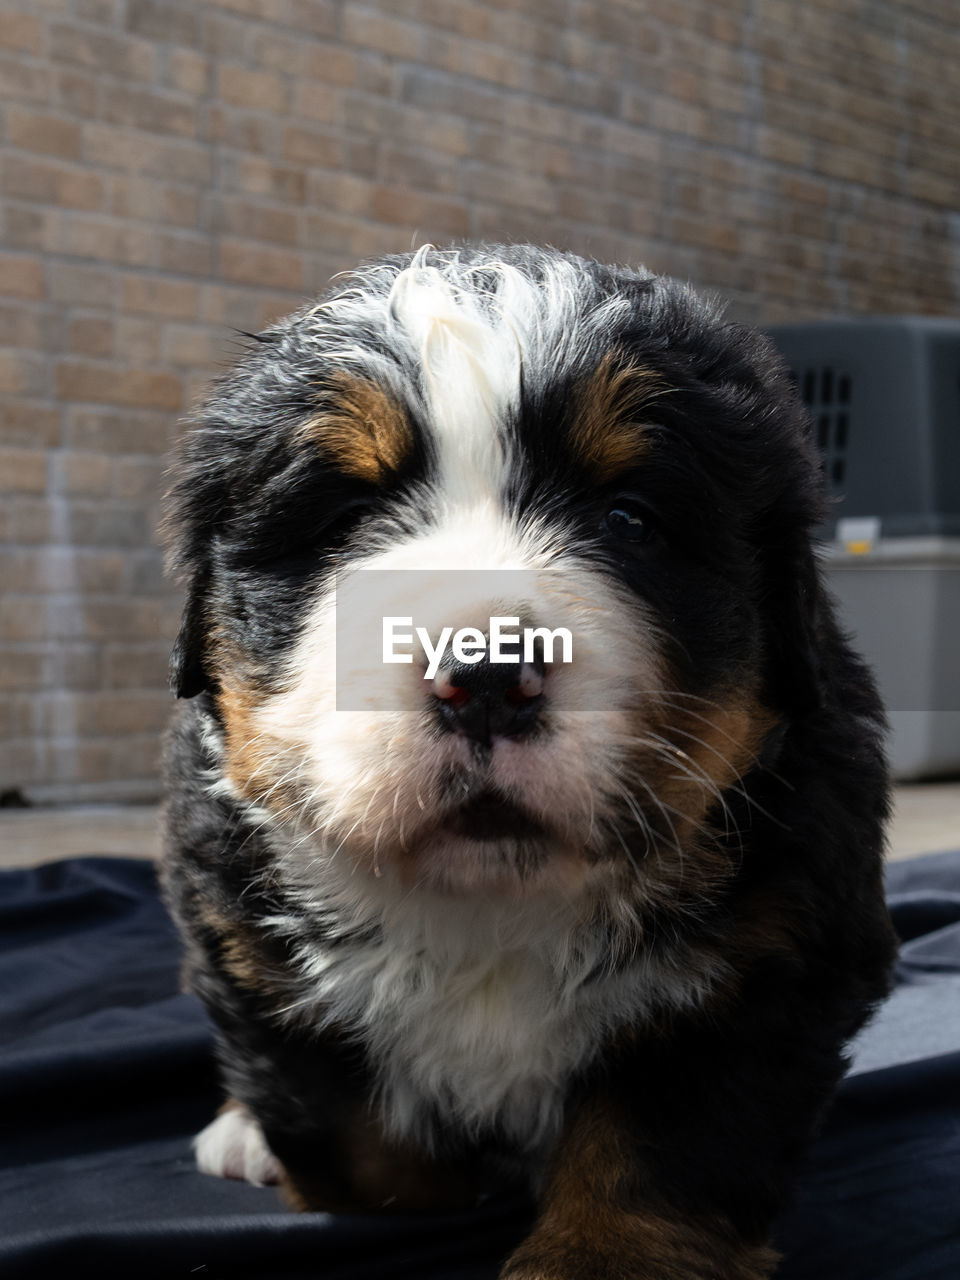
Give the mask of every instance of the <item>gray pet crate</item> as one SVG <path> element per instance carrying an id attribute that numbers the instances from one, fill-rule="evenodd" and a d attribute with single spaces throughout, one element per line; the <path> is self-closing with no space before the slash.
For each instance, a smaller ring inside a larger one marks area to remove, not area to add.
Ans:
<path id="1" fill-rule="evenodd" d="M 895 773 L 903 780 L 960 773 L 960 322 L 936 318 L 890 317 L 778 326 L 770 332 L 789 364 L 810 414 L 814 437 L 822 453 L 832 510 L 824 532 L 823 549 L 828 575 L 845 624 L 877 672 L 892 727 L 891 758 Z"/>

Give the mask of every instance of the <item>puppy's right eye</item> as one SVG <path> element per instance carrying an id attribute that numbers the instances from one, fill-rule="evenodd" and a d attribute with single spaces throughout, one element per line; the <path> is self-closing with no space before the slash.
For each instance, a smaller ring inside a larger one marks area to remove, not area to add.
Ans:
<path id="1" fill-rule="evenodd" d="M 317 495 L 293 498 L 274 519 L 264 519 L 249 523 L 238 532 L 234 554 L 238 563 L 251 565 L 263 571 L 285 576 L 317 568 L 327 557 L 336 555 L 372 506 L 367 498 L 354 498 L 319 506 Z"/>
<path id="2" fill-rule="evenodd" d="M 315 539 L 319 547 L 334 549 L 349 535 L 360 522 L 370 506 L 368 499 L 356 498 L 331 510 L 327 519 L 322 521 L 315 533 Z"/>
<path id="3" fill-rule="evenodd" d="M 603 531 L 619 541 L 640 545 L 651 542 L 656 536 L 656 531 L 646 511 L 638 503 L 622 497 L 607 511 L 602 522 Z"/>

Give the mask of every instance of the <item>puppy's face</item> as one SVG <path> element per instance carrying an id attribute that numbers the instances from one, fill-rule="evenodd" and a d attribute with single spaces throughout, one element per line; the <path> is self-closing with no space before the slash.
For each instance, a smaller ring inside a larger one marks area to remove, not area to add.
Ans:
<path id="1" fill-rule="evenodd" d="M 182 695 L 209 689 L 222 729 L 224 774 L 234 792 L 297 835 L 291 846 L 305 874 L 382 878 L 459 894 L 538 893 L 551 886 L 568 896 L 630 883 L 667 892 L 717 872 L 705 851 L 710 833 L 723 825 L 724 795 L 754 765 L 771 728 L 810 696 L 815 680 L 809 653 L 816 591 L 807 531 L 816 514 L 816 473 L 796 405 L 768 348 L 756 335 L 725 324 L 679 285 L 536 250 L 422 252 L 367 269 L 327 300 L 263 335 L 186 438 L 171 520 L 178 560 L 190 577 L 190 597 L 174 666 Z M 504 663 L 433 654 L 445 627 L 487 642 L 495 616 L 571 635 L 569 661 L 540 641 Z M 408 662 L 382 662 L 384 619 L 409 618 Z"/>

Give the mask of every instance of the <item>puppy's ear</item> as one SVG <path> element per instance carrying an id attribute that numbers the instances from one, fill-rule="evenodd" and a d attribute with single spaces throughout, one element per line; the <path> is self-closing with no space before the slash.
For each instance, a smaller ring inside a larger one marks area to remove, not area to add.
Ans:
<path id="1" fill-rule="evenodd" d="M 179 698 L 191 698 L 203 692 L 210 687 L 206 659 L 207 633 L 206 600 L 209 583 L 209 574 L 201 571 L 193 574 L 189 582 L 180 628 L 173 647 L 169 669 L 169 681 L 172 692 Z"/>
<path id="2" fill-rule="evenodd" d="M 768 694 L 774 705 L 793 717 L 803 716 L 819 709 L 824 703 L 826 674 L 825 663 L 831 609 L 809 539 L 802 533 L 788 545 L 766 546 L 764 560 L 765 589 L 763 603 L 767 642 L 766 679 Z"/>
<path id="3" fill-rule="evenodd" d="M 211 613 L 210 602 L 214 584 L 212 561 L 214 543 L 225 509 L 225 488 L 218 454 L 213 453 L 203 431 L 195 429 L 186 432 L 174 450 L 170 473 L 172 482 L 164 498 L 164 513 L 159 528 L 160 540 L 165 549 L 168 576 L 183 583 L 186 589 L 180 627 L 172 650 L 169 667 L 169 686 L 177 698 L 192 698 L 211 687 L 209 656 Z"/>

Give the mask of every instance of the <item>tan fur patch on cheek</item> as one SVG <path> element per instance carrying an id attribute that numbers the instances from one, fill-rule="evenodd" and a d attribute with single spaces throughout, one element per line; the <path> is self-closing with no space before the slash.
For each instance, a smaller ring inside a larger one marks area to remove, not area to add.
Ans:
<path id="1" fill-rule="evenodd" d="M 667 388 L 659 374 L 634 364 L 618 361 L 616 353 L 609 353 L 602 360 L 594 373 L 579 386 L 575 395 L 576 417 L 571 443 L 597 482 L 608 481 L 635 465 L 647 447 L 646 430 L 638 419 L 647 404 Z"/>
<path id="2" fill-rule="evenodd" d="M 689 835 L 723 793 L 738 783 L 756 762 L 766 736 L 778 722 L 776 715 L 761 704 L 753 691 L 740 691 L 725 698 L 697 701 L 680 709 L 665 709 L 657 716 L 653 731 L 658 735 L 657 739 L 646 738 L 650 744 L 644 777 L 660 801 L 674 811 L 673 822 L 678 836 L 683 832 Z"/>
<path id="3" fill-rule="evenodd" d="M 342 374 L 331 379 L 332 391 L 325 394 L 323 408 L 297 432 L 298 442 L 313 444 L 346 474 L 376 484 L 389 472 L 398 470 L 413 449 L 413 434 L 405 409 L 384 389 L 362 379 Z"/>
<path id="4" fill-rule="evenodd" d="M 233 677 L 229 682 L 222 680 L 217 702 L 224 726 L 225 772 L 228 779 L 245 799 L 277 809 L 291 802 L 287 792 L 293 790 L 283 782 L 287 769 L 278 744 L 260 729 L 257 714 L 262 704 L 262 696 L 254 686 Z"/>

